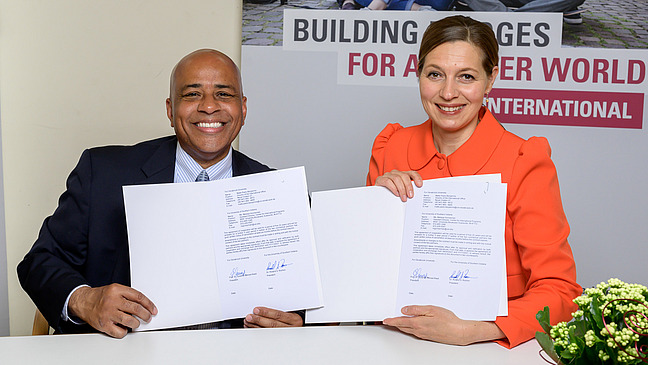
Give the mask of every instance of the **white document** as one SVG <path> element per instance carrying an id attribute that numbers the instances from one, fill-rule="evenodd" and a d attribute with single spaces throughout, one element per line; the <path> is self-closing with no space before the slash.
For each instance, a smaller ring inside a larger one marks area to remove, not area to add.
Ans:
<path id="1" fill-rule="evenodd" d="M 440 306 L 452 310 L 459 318 L 474 320 L 494 320 L 499 312 L 502 272 L 504 265 L 505 249 L 504 238 L 506 186 L 500 183 L 484 182 L 461 182 L 444 179 L 438 181 L 428 180 L 407 204 L 400 262 L 397 308 L 412 304 Z"/>
<path id="2" fill-rule="evenodd" d="M 330 322 L 379 321 L 392 315 L 396 304 L 396 293 L 398 282 L 399 258 L 401 249 L 400 245 L 404 220 L 405 204 L 383 187 L 364 187 L 312 193 L 311 205 L 324 299 L 324 308 L 306 311 L 306 321 L 310 323 Z"/>
<path id="3" fill-rule="evenodd" d="M 199 183 L 167 184 L 128 186 L 123 187 L 129 240 L 132 287 L 142 292 L 156 304 L 159 312 L 148 324 L 142 323 L 138 330 L 147 330 L 183 326 L 243 317 L 256 306 L 264 306 L 286 311 L 318 307 L 323 303 L 308 198 L 304 168 L 300 167 Z"/>
<path id="4" fill-rule="evenodd" d="M 380 321 L 386 318 L 401 315 L 400 310 L 403 306 L 412 304 L 441 306 L 451 310 L 462 319 L 494 320 L 496 315 L 507 315 L 506 275 L 504 233 L 507 185 L 500 183 L 500 175 L 478 175 L 425 181 L 423 187 L 415 190 L 415 197 L 404 203 L 383 187 L 368 187 L 312 193 L 312 213 L 320 267 L 325 307 L 306 311 L 306 323 L 370 321 Z"/>

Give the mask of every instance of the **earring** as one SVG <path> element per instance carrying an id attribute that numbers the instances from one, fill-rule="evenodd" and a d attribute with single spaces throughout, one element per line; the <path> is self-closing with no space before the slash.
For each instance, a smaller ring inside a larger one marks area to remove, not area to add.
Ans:
<path id="1" fill-rule="evenodd" d="M 488 108 L 489 103 L 488 94 L 489 93 L 485 93 L 484 96 L 482 103 L 482 106 Z"/>

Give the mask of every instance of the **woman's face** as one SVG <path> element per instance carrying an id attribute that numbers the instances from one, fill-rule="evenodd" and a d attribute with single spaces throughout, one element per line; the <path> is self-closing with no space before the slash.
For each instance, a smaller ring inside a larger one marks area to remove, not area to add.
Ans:
<path id="1" fill-rule="evenodd" d="M 456 41 L 441 44 L 426 55 L 419 81 L 420 93 L 423 107 L 433 122 L 435 131 L 448 133 L 461 132 L 472 134 L 478 122 L 478 113 L 482 104 L 484 95 L 490 91 L 499 69 L 496 67 L 488 72 L 482 68 L 481 51 L 476 47 L 465 41 Z"/>

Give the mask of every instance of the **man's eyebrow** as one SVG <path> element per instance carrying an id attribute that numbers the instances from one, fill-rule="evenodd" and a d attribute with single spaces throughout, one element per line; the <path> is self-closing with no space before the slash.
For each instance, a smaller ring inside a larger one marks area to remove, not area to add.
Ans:
<path id="1" fill-rule="evenodd" d="M 223 84 L 215 84 L 212 86 L 216 89 L 230 89 L 235 91 L 236 89 L 233 85 Z M 199 83 L 195 83 L 193 84 L 188 84 L 184 86 L 181 90 L 191 89 L 196 88 L 200 88 L 204 85 Z"/>
<path id="2" fill-rule="evenodd" d="M 203 85 L 202 84 L 196 83 L 194 84 L 188 84 L 183 86 L 182 89 L 183 90 L 189 89 L 192 88 L 199 88 Z"/>

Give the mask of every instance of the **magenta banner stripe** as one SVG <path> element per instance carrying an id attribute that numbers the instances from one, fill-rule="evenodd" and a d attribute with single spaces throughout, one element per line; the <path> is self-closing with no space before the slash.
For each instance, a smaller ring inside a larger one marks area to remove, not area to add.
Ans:
<path id="1" fill-rule="evenodd" d="M 501 123 L 545 125 L 552 125 L 596 127 L 641 129 L 644 116 L 644 95 L 640 93 L 606 92 L 543 90 L 501 89 L 493 89 L 489 96 L 489 108 Z"/>

